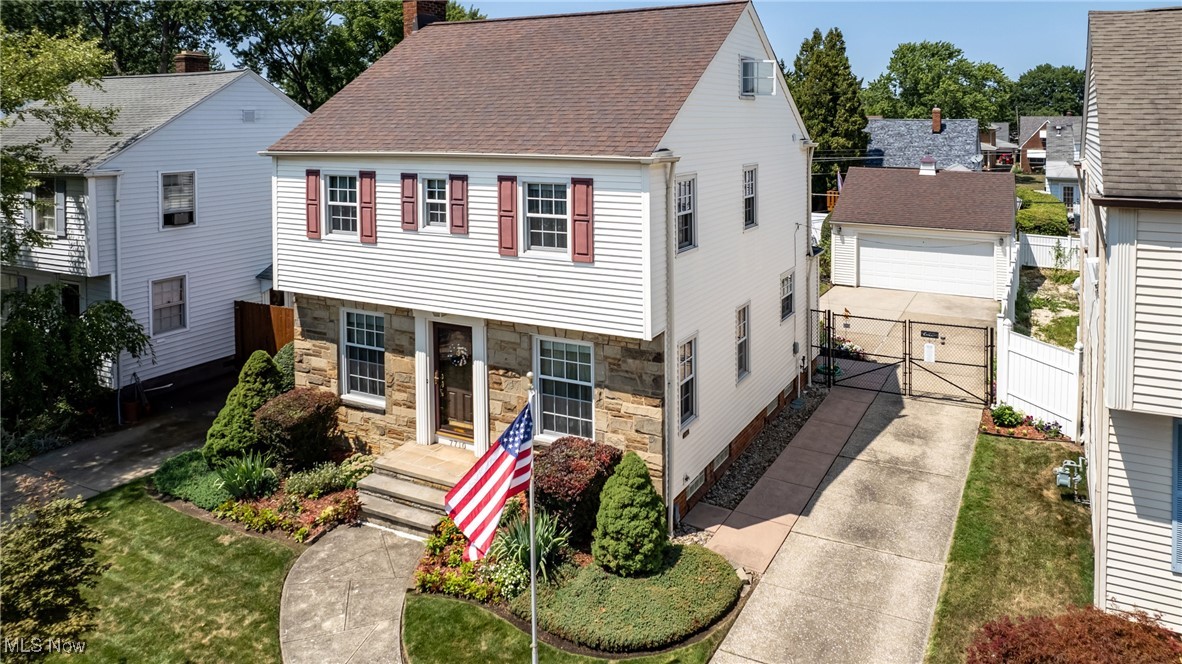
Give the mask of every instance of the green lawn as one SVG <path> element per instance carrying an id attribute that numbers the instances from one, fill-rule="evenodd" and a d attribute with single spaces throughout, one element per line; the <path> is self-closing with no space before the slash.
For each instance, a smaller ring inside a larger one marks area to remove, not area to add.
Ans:
<path id="1" fill-rule="evenodd" d="M 1047 324 L 1039 327 L 1036 331 L 1036 336 L 1042 340 L 1067 349 L 1073 349 L 1077 341 L 1077 330 L 1079 323 L 1079 315 L 1067 315 L 1065 316 L 1057 317 Z"/>
<path id="2" fill-rule="evenodd" d="M 487 610 L 469 603 L 439 596 L 409 593 L 405 605 L 403 642 L 410 664 L 450 664 L 454 662 L 481 662 L 487 664 L 518 664 L 530 660 L 530 635 Z M 610 660 L 577 655 L 561 651 L 543 643 L 539 643 L 539 661 L 549 664 L 598 664 L 615 661 L 626 661 L 631 664 L 706 664 L 723 638 L 729 625 L 729 620 L 716 628 L 705 638 L 693 644 L 662 654 L 624 660 Z"/>
<path id="3" fill-rule="evenodd" d="M 182 514 L 149 497 L 141 480 L 93 498 L 89 504 L 109 513 L 94 524 L 107 538 L 98 551 L 101 559 L 112 564 L 88 595 L 98 610 L 98 627 L 86 636 L 88 661 L 165 661 L 279 662 L 278 625 L 280 595 L 285 574 L 298 555 L 296 547 L 244 534 Z"/>
<path id="4" fill-rule="evenodd" d="M 1031 174 L 1016 173 L 1015 178 L 1016 184 L 1018 188 L 1035 189 L 1041 192 L 1045 187 L 1045 175 L 1037 173 Z"/>
<path id="5" fill-rule="evenodd" d="M 1093 566 L 1089 512 L 1055 487 L 1052 468 L 1079 455 L 1069 444 L 1027 441 L 981 435 L 977 441 L 947 564 L 927 658 L 928 663 L 962 662 L 967 645 L 981 624 L 1003 615 L 1054 614 L 1071 604 L 1084 605 L 1092 600 Z"/>

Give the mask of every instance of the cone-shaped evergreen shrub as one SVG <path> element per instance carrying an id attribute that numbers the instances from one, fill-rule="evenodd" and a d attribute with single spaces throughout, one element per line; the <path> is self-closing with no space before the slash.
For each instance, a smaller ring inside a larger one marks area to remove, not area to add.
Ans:
<path id="1" fill-rule="evenodd" d="M 295 365 L 294 342 L 288 342 L 274 355 L 274 361 L 279 370 L 282 377 L 282 383 L 280 387 L 281 392 L 286 392 L 295 388 Z"/>
<path id="2" fill-rule="evenodd" d="M 240 372 L 239 381 L 229 394 L 225 405 L 219 413 L 208 432 L 203 454 L 210 465 L 228 458 L 239 458 L 246 451 L 257 448 L 260 439 L 255 431 L 253 414 L 266 402 L 279 394 L 282 378 L 279 370 L 267 352 L 258 350 L 251 355 Z"/>
<path id="3" fill-rule="evenodd" d="M 662 501 L 656 492 L 644 461 L 635 452 L 628 452 L 623 458 L 602 490 L 596 527 L 593 534 L 592 553 L 594 561 L 607 571 L 623 576 L 633 576 L 658 570 L 663 563 L 669 544 L 666 532 L 665 509 Z"/>

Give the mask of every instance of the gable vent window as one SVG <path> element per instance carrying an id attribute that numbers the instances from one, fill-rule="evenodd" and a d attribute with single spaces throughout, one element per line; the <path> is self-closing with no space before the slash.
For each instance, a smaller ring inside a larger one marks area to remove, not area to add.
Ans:
<path id="1" fill-rule="evenodd" d="M 186 226 L 195 223 L 195 172 L 184 172 L 180 173 L 162 173 L 162 226 L 167 227 L 173 227 Z"/>
<path id="2" fill-rule="evenodd" d="M 775 77 L 776 63 L 772 60 L 758 60 L 750 58 L 741 58 L 741 95 L 749 97 L 756 96 L 775 95 Z"/>
<path id="3" fill-rule="evenodd" d="M 242 122 L 247 123 L 255 123 L 262 119 L 262 113 L 255 109 L 242 109 L 241 113 L 242 115 Z"/>

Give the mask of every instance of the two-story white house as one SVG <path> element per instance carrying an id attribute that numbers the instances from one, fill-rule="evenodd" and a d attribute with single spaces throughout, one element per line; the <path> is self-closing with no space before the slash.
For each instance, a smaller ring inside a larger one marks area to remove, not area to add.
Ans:
<path id="1" fill-rule="evenodd" d="M 807 189 L 811 146 L 758 18 L 749 2 L 433 24 L 413 17 L 442 15 L 442 3 L 405 2 L 406 39 L 266 152 L 274 163 L 275 287 L 295 294 L 297 382 L 339 392 L 343 400 L 342 427 L 377 452 L 424 445 L 418 458 L 430 465 L 433 447 L 482 454 L 526 403 L 529 372 L 540 395 L 539 442 L 575 434 L 640 453 L 681 515 L 795 390 L 807 350 L 807 310 L 815 303 L 816 275 L 809 251 Z"/>
<path id="2" fill-rule="evenodd" d="M 1089 13 L 1087 84 L 1081 164 L 1084 197 L 1081 216 L 1082 274 L 1081 340 L 1084 344 L 1082 375 L 1084 425 L 1081 437 L 1088 457 L 1095 549 L 1095 604 L 1107 608 L 1136 608 L 1161 615 L 1162 623 L 1182 633 L 1182 85 L 1182 8 L 1141 11 Z"/>
<path id="3" fill-rule="evenodd" d="M 77 132 L 69 151 L 52 153 L 60 172 L 46 174 L 30 196 L 25 223 L 45 234 L 48 246 L 26 249 L 14 264 L 3 266 L 4 289 L 28 289 L 51 282 L 65 283 L 66 308 L 80 311 L 96 301 L 120 300 L 151 335 L 156 361 L 123 357 L 114 369 L 121 386 L 130 383 L 134 374 L 146 382 L 179 382 L 225 368 L 235 352 L 234 300 L 266 301 L 268 285 L 255 278 L 271 264 L 270 207 L 271 168 L 257 154 L 309 115 L 272 85 L 251 71 L 209 71 L 207 55 L 188 52 L 176 56 L 177 74 L 102 78 L 100 89 L 75 84 L 71 90 L 82 105 L 118 109 L 111 135 Z M 30 120 L 5 131 L 4 140 L 12 145 L 32 142 L 45 135 L 46 125 Z"/>

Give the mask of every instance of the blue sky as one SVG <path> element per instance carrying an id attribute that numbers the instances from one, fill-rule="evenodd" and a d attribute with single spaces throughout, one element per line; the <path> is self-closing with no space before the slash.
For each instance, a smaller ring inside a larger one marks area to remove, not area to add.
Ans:
<path id="1" fill-rule="evenodd" d="M 1002 67 L 1012 79 L 1039 63 L 1085 67 L 1087 14 L 1089 10 L 1134 9 L 1178 4 L 1169 2 L 964 2 L 952 0 L 925 2 L 816 2 L 756 0 L 755 6 L 778 56 L 790 65 L 802 41 L 816 28 L 839 27 L 843 32 L 854 73 L 867 80 L 877 77 L 884 69 L 896 44 L 909 41 L 949 41 L 961 48 L 969 59 L 990 61 Z M 688 4 L 687 0 L 662 0 L 602 1 L 498 2 L 486 0 L 460 0 L 464 5 L 474 4 L 490 18 L 678 4 Z"/>

